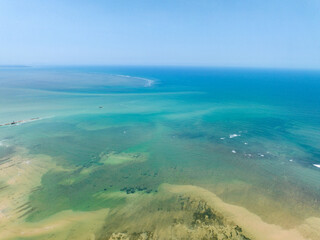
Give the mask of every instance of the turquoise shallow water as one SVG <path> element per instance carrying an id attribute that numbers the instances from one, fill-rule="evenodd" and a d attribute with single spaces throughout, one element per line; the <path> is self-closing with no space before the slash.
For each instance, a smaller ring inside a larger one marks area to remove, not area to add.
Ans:
<path id="1" fill-rule="evenodd" d="M 32 210 L 27 215 L 27 221 L 38 221 L 60 211 L 69 209 L 86 211 L 119 206 L 125 199 L 98 199 L 95 195 L 102 192 L 111 193 L 133 189 L 149 194 L 156 194 L 161 183 L 190 184 L 203 187 L 215 193 L 226 202 L 242 206 L 257 214 L 268 222 L 289 226 L 311 216 L 320 217 L 320 169 L 316 165 L 320 163 L 320 71 L 196 68 L 131 67 L 47 67 L 43 68 L 10 68 L 0 70 L 0 124 L 40 117 L 39 120 L 0 127 L 0 158 L 14 154 L 16 147 L 24 147 L 31 154 L 43 154 L 51 156 L 57 164 L 68 171 L 50 170 L 42 177 L 41 187 L 30 194 L 29 200 Z"/>

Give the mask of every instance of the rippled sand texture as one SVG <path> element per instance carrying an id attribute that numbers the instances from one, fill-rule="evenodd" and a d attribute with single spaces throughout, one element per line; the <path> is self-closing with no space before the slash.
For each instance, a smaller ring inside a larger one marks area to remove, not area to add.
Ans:
<path id="1" fill-rule="evenodd" d="M 310 218 L 295 229 L 284 229 L 278 226 L 264 222 L 256 215 L 251 213 L 244 208 L 228 204 L 224 202 L 214 194 L 202 188 L 184 185 L 162 185 L 157 193 L 151 194 L 139 194 L 112 193 L 126 198 L 125 204 L 111 210 L 105 209 L 84 212 L 67 210 L 53 215 L 43 220 L 31 223 L 25 221 L 27 214 L 34 210 L 28 206 L 28 194 L 41 186 L 39 181 L 42 174 L 49 169 L 57 168 L 47 156 L 30 156 L 24 151 L 20 149 L 20 155 L 9 158 L 6 163 L 1 164 L 1 181 L 7 185 L 2 185 L 1 206 L 1 239 L 87 239 L 309 239 L 319 239 L 319 218 Z M 109 198 L 108 194 L 99 194 L 99 198 Z"/>

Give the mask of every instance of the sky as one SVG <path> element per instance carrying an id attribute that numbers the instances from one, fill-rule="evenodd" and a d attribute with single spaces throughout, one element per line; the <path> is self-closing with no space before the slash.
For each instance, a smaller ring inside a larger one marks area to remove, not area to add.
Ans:
<path id="1" fill-rule="evenodd" d="M 0 65 L 20 64 L 27 65 L 177 65 L 241 67 L 294 68 L 309 68 L 320 69 L 320 0 L 182 0 L 45 0 L 0 0 Z"/>

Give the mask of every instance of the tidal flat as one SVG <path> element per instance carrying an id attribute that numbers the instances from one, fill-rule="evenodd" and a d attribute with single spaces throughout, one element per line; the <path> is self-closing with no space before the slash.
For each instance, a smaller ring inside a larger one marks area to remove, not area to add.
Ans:
<path id="1" fill-rule="evenodd" d="M 320 72 L 312 71 L 242 69 L 140 67 L 84 67 L 44 68 L 17 68 L 3 69 L 0 78 L 0 229 L 0 239 L 267 239 L 320 239 L 320 170 L 317 166 L 320 162 Z"/>

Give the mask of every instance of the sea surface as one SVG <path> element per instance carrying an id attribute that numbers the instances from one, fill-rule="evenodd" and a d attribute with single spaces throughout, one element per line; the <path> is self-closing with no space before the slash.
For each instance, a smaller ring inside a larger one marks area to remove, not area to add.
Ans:
<path id="1" fill-rule="evenodd" d="M 320 71 L 309 70 L 253 69 L 186 67 L 0 67 L 0 153 L 0 239 L 319 239 L 320 227 Z M 234 235 L 226 234 L 228 227 L 233 226 Z M 217 199 L 210 205 L 210 199 Z"/>

